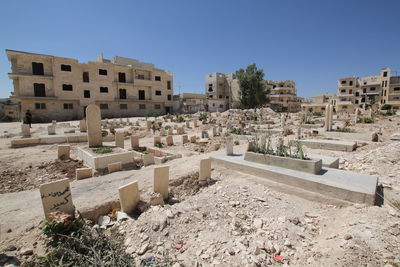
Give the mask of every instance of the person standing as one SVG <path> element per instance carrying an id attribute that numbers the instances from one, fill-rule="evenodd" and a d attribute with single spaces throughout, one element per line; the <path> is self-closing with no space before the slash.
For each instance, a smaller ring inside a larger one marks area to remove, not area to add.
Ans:
<path id="1" fill-rule="evenodd" d="M 32 115 L 30 110 L 28 109 L 25 114 L 25 120 L 26 124 L 28 124 L 31 129 L 32 118 Z"/>

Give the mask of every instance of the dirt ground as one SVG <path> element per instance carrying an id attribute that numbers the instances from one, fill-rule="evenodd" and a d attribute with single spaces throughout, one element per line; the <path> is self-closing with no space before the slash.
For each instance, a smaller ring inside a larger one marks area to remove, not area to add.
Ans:
<path id="1" fill-rule="evenodd" d="M 400 116 L 384 118 L 372 124 L 351 126 L 356 132 L 340 138 L 359 141 L 360 146 L 354 152 L 343 152 L 313 149 L 305 149 L 310 153 L 339 157 L 341 169 L 378 176 L 384 190 L 385 204 L 380 207 L 349 203 L 336 205 L 311 200 L 277 190 L 261 179 L 250 175 L 214 166 L 211 183 L 201 186 L 193 179 L 193 172 L 175 179 L 170 185 L 171 196 L 176 200 L 162 206 L 154 206 L 141 214 L 137 219 L 113 223 L 109 228 L 115 228 L 126 235 L 125 242 L 128 252 L 134 254 L 139 261 L 152 258 L 161 260 L 168 256 L 178 265 L 191 266 L 394 266 L 400 266 L 400 142 L 389 140 L 391 134 L 399 131 Z M 19 132 L 19 123 L 1 123 L 0 128 L 0 194 L 37 188 L 40 184 L 66 177 L 73 181 L 76 169 L 83 165 L 76 159 L 76 148 L 85 144 L 72 144 L 71 160 L 65 161 L 57 160 L 57 144 L 13 149 L 9 147 L 10 138 Z M 22 262 L 31 256 L 22 255 L 24 250 L 31 249 L 38 254 L 45 254 L 45 242 L 38 226 L 29 227 L 10 243 L 0 242 L 0 255 L 12 257 Z M 174 146 L 161 148 L 164 152 L 181 153 L 186 163 L 178 167 L 184 170 L 186 165 L 199 165 L 192 155 L 225 152 L 225 142 L 223 137 L 213 138 L 206 146 L 200 146 L 189 143 L 183 145 L 180 136 L 174 136 Z M 134 132 L 141 135 L 140 146 L 153 146 L 153 136 L 143 129 Z M 247 144 L 247 136 L 233 136 L 239 142 L 234 151 L 245 151 Z M 381 130 L 381 142 L 374 143 L 367 140 L 371 133 Z M 45 133 L 47 124 L 33 125 L 33 134 Z M 195 134 L 200 136 L 200 127 L 187 130 L 189 136 Z M 124 146 L 129 147 L 130 143 L 127 138 Z M 215 152 L 215 144 L 221 148 Z M 145 125 L 142 117 L 141 126 Z M 10 246 L 16 247 L 10 251 Z M 70 124 L 77 125 L 77 121 Z"/>

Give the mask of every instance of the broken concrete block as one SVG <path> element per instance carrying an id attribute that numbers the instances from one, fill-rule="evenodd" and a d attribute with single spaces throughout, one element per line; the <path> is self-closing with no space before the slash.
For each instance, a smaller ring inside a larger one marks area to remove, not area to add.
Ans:
<path id="1" fill-rule="evenodd" d="M 70 145 L 58 145 L 58 159 L 69 159 L 70 157 Z"/>
<path id="2" fill-rule="evenodd" d="M 50 125 L 47 127 L 48 133 L 48 135 L 55 135 L 56 133 L 56 126 L 54 125 Z"/>
<path id="3" fill-rule="evenodd" d="M 113 163 L 110 163 L 106 166 L 108 166 L 108 171 L 109 173 L 116 172 L 122 170 L 122 166 L 121 162 L 117 162 Z"/>
<path id="4" fill-rule="evenodd" d="M 92 175 L 92 168 L 77 168 L 76 171 L 76 179 L 79 180 L 88 178 L 92 177 L 93 173 Z"/>

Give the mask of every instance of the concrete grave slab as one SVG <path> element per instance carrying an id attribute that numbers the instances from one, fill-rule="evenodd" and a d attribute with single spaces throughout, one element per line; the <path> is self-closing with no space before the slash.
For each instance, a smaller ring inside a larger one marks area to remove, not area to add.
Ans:
<path id="1" fill-rule="evenodd" d="M 372 205 L 375 203 L 375 194 L 378 181 L 378 177 L 341 170 L 329 168 L 324 168 L 322 172 L 318 175 L 257 163 L 245 161 L 243 156 L 233 156 L 220 155 L 212 157 L 213 163 L 226 168 L 253 175 L 280 183 L 296 187 L 331 197 L 347 201 L 358 203 L 366 203 Z"/>
<path id="2" fill-rule="evenodd" d="M 301 144 L 314 149 L 321 149 L 330 150 L 341 151 L 350 152 L 356 149 L 357 145 L 357 143 L 352 141 L 347 141 L 329 140 L 309 139 L 305 140 L 295 140 L 300 142 Z"/>
<path id="3" fill-rule="evenodd" d="M 70 145 L 58 145 L 58 159 L 69 159 L 70 157 Z"/>
<path id="4" fill-rule="evenodd" d="M 79 180 L 80 180 L 92 177 L 93 173 L 92 175 L 92 168 L 77 168 L 76 171 L 76 179 Z"/>

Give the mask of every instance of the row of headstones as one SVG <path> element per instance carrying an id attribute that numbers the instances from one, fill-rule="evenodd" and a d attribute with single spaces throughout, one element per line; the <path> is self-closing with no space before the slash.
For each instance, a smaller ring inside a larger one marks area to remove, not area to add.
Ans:
<path id="1" fill-rule="evenodd" d="M 30 126 L 27 124 L 22 124 L 21 127 L 21 135 L 24 137 L 30 137 L 31 135 L 30 130 Z M 56 135 L 56 125 L 57 127 L 56 121 L 53 120 L 51 125 L 48 125 L 47 127 L 48 135 Z M 80 132 L 86 132 L 87 130 L 86 121 L 84 120 L 80 120 L 79 123 Z M 75 131 L 75 129 L 69 129 L 71 130 L 66 130 L 65 133 L 74 133 Z"/>
<path id="2" fill-rule="evenodd" d="M 73 204 L 69 180 L 68 178 L 61 180 L 41 185 L 39 189 L 45 217 L 48 221 L 52 219 L 51 213 L 56 212 L 63 212 L 72 215 L 75 213 L 75 207 Z M 121 208 L 123 212 L 129 213 L 133 212 L 140 199 L 139 186 L 137 181 L 135 181 L 118 188 Z M 169 193 L 169 166 L 160 167 L 154 168 L 153 187 L 153 191 L 162 195 L 164 200 L 168 199 Z M 200 161 L 199 179 L 204 181 L 211 178 L 211 159 L 204 159 Z"/>

